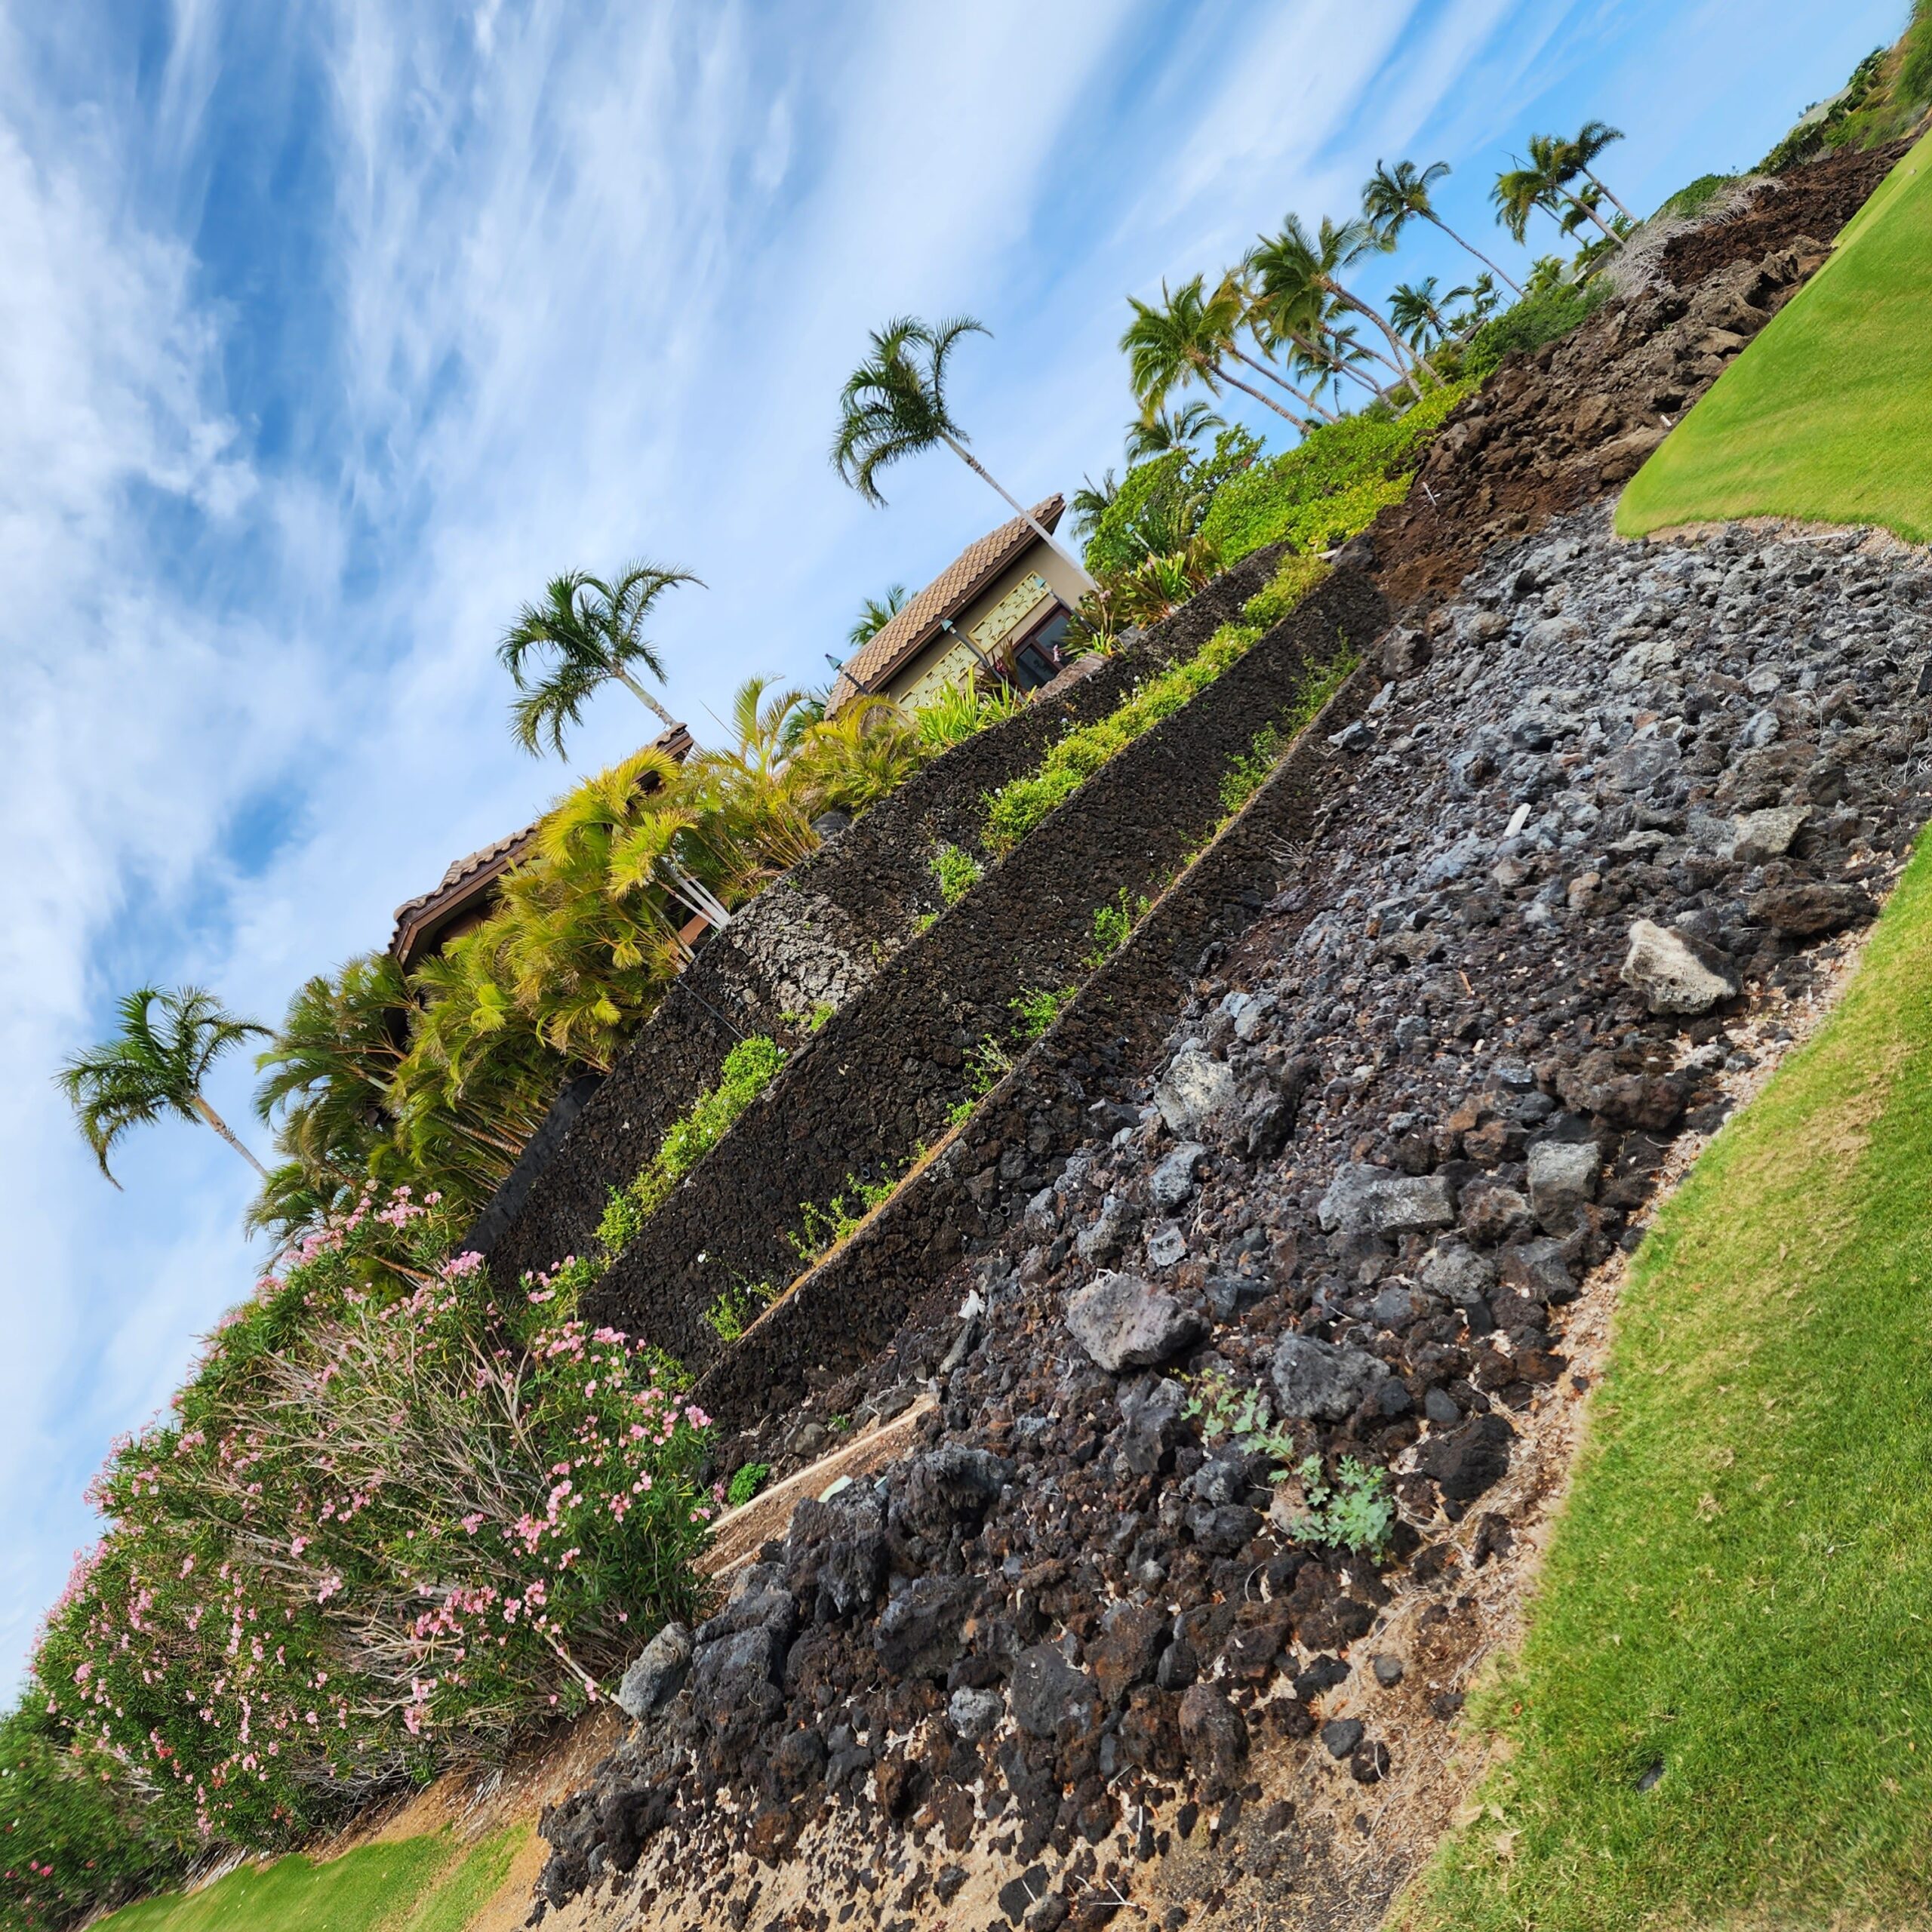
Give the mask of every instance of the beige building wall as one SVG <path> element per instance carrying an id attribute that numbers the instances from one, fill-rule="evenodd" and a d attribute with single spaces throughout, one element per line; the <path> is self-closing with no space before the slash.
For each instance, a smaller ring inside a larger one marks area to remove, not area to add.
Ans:
<path id="1" fill-rule="evenodd" d="M 1077 607 L 1083 588 L 1070 567 L 1051 547 L 1035 543 L 953 621 L 955 631 L 965 632 L 989 659 L 1014 632 L 1032 623 L 1055 600 L 1070 610 Z M 932 701 L 978 666 L 967 645 L 952 633 L 942 632 L 934 643 L 891 681 L 888 694 L 897 701 L 913 708 Z"/>

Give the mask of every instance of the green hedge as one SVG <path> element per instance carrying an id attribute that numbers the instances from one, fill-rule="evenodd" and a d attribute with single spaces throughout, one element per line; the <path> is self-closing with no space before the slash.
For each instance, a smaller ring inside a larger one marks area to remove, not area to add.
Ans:
<path id="1" fill-rule="evenodd" d="M 1380 509 L 1406 496 L 1409 475 L 1423 448 L 1448 414 L 1470 392 L 1471 384 L 1460 382 L 1439 387 L 1399 417 L 1379 408 L 1319 427 L 1291 451 L 1229 479 L 1217 494 L 1201 531 L 1229 565 L 1269 543 L 1287 540 L 1305 552 L 1328 549 L 1364 529 Z"/>
<path id="2" fill-rule="evenodd" d="M 1479 380 L 1490 374 L 1510 353 L 1534 349 L 1568 334 L 1610 300 L 1611 291 L 1607 283 L 1599 281 L 1586 285 L 1567 284 L 1527 297 L 1484 325 L 1471 340 L 1462 360 L 1464 377 Z"/>

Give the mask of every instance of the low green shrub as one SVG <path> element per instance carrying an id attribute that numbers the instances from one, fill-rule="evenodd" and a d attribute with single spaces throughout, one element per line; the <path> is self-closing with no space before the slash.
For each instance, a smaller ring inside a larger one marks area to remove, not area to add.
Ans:
<path id="1" fill-rule="evenodd" d="M 1078 987 L 1072 985 L 1061 989 L 1040 989 L 1027 990 L 1009 1001 L 1009 1007 L 1017 1016 L 1015 1035 L 1029 1043 L 1044 1035 L 1064 1009 L 1077 995 Z"/>
<path id="2" fill-rule="evenodd" d="M 771 1465 L 762 1463 L 747 1463 L 741 1466 L 733 1475 L 726 1491 L 726 1503 L 734 1509 L 743 1507 L 758 1494 L 770 1475 Z"/>
<path id="3" fill-rule="evenodd" d="M 777 1291 L 767 1282 L 748 1284 L 734 1283 L 724 1288 L 705 1313 L 704 1319 L 721 1341 L 729 1345 L 740 1340 L 756 1318 L 762 1307 L 776 1298 Z"/>
<path id="4" fill-rule="evenodd" d="M 1569 334 L 1611 298 L 1608 284 L 1600 281 L 1583 285 L 1567 281 L 1528 296 L 1483 325 L 1471 339 L 1462 360 L 1465 376 L 1479 380 L 1490 375 L 1510 353 L 1532 350 Z"/>
<path id="5" fill-rule="evenodd" d="M 1115 900 L 1097 906 L 1092 917 L 1096 949 L 1081 961 L 1091 970 L 1097 970 L 1127 942 L 1137 922 L 1150 911 L 1151 901 L 1144 893 L 1133 902 L 1126 888 L 1121 888 Z"/>
<path id="6" fill-rule="evenodd" d="M 1409 473 L 1448 414 L 1469 393 L 1472 385 L 1458 382 L 1435 388 L 1401 417 L 1380 407 L 1316 428 L 1297 447 L 1232 478 L 1220 488 L 1201 527 L 1201 534 L 1229 565 L 1269 544 L 1286 540 L 1306 552 L 1331 549 L 1364 529 L 1383 507 L 1404 499 Z"/>
<path id="7" fill-rule="evenodd" d="M 1263 445 L 1251 432 L 1238 428 L 1223 430 L 1211 451 L 1198 458 L 1186 448 L 1175 448 L 1131 468 L 1113 499 L 1097 522 L 1084 550 L 1088 568 L 1103 580 L 1126 574 L 1152 556 L 1162 556 L 1184 549 L 1223 488 L 1255 463 Z"/>
<path id="8" fill-rule="evenodd" d="M 1325 1475 L 1320 1457 L 1310 1455 L 1299 1465 L 1296 1472 L 1303 1486 L 1306 1508 L 1291 1521 L 1291 1533 L 1303 1543 L 1329 1545 L 1380 1558 L 1386 1553 L 1396 1515 L 1385 1470 L 1366 1466 L 1352 1457 L 1342 1457 L 1332 1482 Z"/>
<path id="9" fill-rule="evenodd" d="M 1719 193 L 1740 178 L 1734 175 L 1706 173 L 1679 190 L 1664 202 L 1651 218 L 1653 222 L 1690 219 L 1700 214 Z"/>

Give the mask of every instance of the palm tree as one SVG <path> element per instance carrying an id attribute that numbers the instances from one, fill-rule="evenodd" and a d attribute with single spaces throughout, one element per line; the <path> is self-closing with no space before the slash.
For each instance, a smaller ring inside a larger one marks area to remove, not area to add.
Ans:
<path id="1" fill-rule="evenodd" d="M 1611 146 L 1625 138 L 1623 133 L 1600 120 L 1592 119 L 1586 122 L 1576 136 L 1560 144 L 1564 152 L 1580 172 L 1615 206 L 1626 222 L 1635 226 L 1635 217 L 1594 171 L 1593 164 Z"/>
<path id="2" fill-rule="evenodd" d="M 1524 242 L 1531 213 L 1541 208 L 1568 233 L 1574 229 L 1580 210 L 1614 242 L 1621 238 L 1567 186 L 1579 171 L 1555 137 L 1535 136 L 1528 143 L 1530 160 L 1501 174 L 1491 193 L 1500 220 L 1518 244 Z"/>
<path id="3" fill-rule="evenodd" d="M 1409 159 L 1401 160 L 1391 169 L 1378 159 L 1375 172 L 1363 190 L 1364 214 L 1389 243 L 1392 243 L 1410 219 L 1421 218 L 1438 229 L 1521 296 L 1524 291 L 1500 267 L 1443 221 L 1433 207 L 1430 190 L 1435 182 L 1451 172 L 1449 165 L 1440 161 L 1420 171 Z"/>
<path id="4" fill-rule="evenodd" d="M 268 1027 L 230 1015 L 208 992 L 192 986 L 170 990 L 144 986 L 118 1001 L 119 1030 L 114 1038 L 68 1060 L 57 1078 L 106 1177 L 115 1183 L 106 1158 L 115 1143 L 130 1128 L 171 1115 L 208 1124 L 266 1180 L 267 1172 L 205 1098 L 202 1086 L 217 1060 L 248 1038 L 269 1035 Z"/>
<path id="5" fill-rule="evenodd" d="M 1396 328 L 1418 347 L 1432 334 L 1438 341 L 1446 337 L 1449 331 L 1436 298 L 1437 278 L 1430 275 L 1419 283 L 1398 285 L 1392 292 L 1389 301 L 1389 317 Z"/>
<path id="6" fill-rule="evenodd" d="M 884 503 L 876 480 L 880 472 L 902 459 L 943 443 L 996 492 L 1049 547 L 1055 550 L 1090 588 L 1094 582 L 1079 561 L 998 482 L 966 447 L 969 438 L 950 412 L 946 392 L 946 367 L 955 346 L 965 334 L 991 333 L 974 318 L 962 315 L 930 326 L 913 317 L 896 318 L 870 335 L 871 352 L 849 377 L 841 393 L 841 423 L 831 451 L 832 461 L 843 478 L 872 503 Z"/>
<path id="7" fill-rule="evenodd" d="M 1075 530 L 1084 538 L 1091 537 L 1118 494 L 1120 485 L 1112 467 L 1107 468 L 1097 485 L 1089 477 L 1083 477 L 1081 487 L 1073 495 L 1070 506 Z"/>
<path id="8" fill-rule="evenodd" d="M 531 755 L 540 755 L 544 737 L 561 757 L 564 728 L 579 724 L 585 702 L 605 682 L 619 681 L 669 728 L 675 721 L 630 668 L 638 665 L 660 681 L 665 674 L 657 647 L 642 635 L 642 627 L 660 595 L 675 584 L 702 582 L 688 571 L 639 561 L 631 564 L 611 581 L 574 570 L 550 580 L 541 604 L 525 605 L 498 645 L 498 656 L 515 679 L 521 694 L 512 705 L 512 731 Z M 540 678 L 533 680 L 526 675 L 526 660 L 539 654 L 554 654 L 554 660 Z"/>
<path id="9" fill-rule="evenodd" d="M 1390 344 L 1395 366 L 1419 401 L 1423 392 L 1412 370 L 1403 361 L 1407 347 L 1377 309 L 1349 290 L 1339 279 L 1340 273 L 1370 253 L 1380 251 L 1386 245 L 1371 223 L 1360 219 L 1336 224 L 1324 216 L 1316 234 L 1311 235 L 1297 215 L 1290 214 L 1278 235 L 1260 238 L 1247 258 L 1247 266 L 1257 277 L 1261 300 L 1270 308 L 1290 312 L 1306 306 L 1311 297 L 1337 303 L 1371 321 Z M 1418 351 L 1414 357 L 1433 378 L 1436 373 Z"/>
<path id="10" fill-rule="evenodd" d="M 903 583 L 890 585 L 882 600 L 867 598 L 862 601 L 860 614 L 848 632 L 848 641 L 854 651 L 863 647 L 887 626 L 904 606 L 909 592 Z"/>
<path id="11" fill-rule="evenodd" d="M 1128 426 L 1124 454 L 1130 466 L 1178 448 L 1193 454 L 1201 437 L 1210 431 L 1226 428 L 1226 420 L 1202 400 L 1195 398 L 1171 414 L 1160 408 L 1145 411 Z"/>
<path id="12" fill-rule="evenodd" d="M 380 952 L 350 960 L 336 975 L 312 977 L 292 997 L 285 1020 L 255 1062 L 263 1075 L 254 1100 L 258 1118 L 275 1128 L 277 1146 L 294 1164 L 306 1189 L 321 1198 L 360 1183 L 367 1175 L 371 1155 L 390 1128 L 389 1089 L 408 1048 L 406 1019 L 412 1002 L 401 969 L 390 954 Z M 273 1203 L 287 1189 L 270 1189 L 261 1214 L 251 1214 L 251 1223 L 281 1226 L 285 1217 Z"/>
<path id="13" fill-rule="evenodd" d="M 1144 411 L 1158 411 L 1174 390 L 1198 381 L 1213 395 L 1224 382 L 1273 410 L 1303 430 L 1309 423 L 1226 368 L 1226 358 L 1232 354 L 1247 362 L 1235 346 L 1235 333 L 1246 319 L 1240 297 L 1232 285 L 1225 281 L 1211 297 L 1204 294 L 1204 278 L 1198 275 L 1172 292 L 1163 281 L 1161 306 L 1157 308 L 1130 296 L 1134 318 L 1121 337 L 1121 347 L 1128 355 L 1131 385 Z"/>

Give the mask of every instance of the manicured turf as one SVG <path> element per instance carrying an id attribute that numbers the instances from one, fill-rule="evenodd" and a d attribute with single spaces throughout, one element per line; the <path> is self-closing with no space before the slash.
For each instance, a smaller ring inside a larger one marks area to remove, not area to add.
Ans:
<path id="1" fill-rule="evenodd" d="M 1932 840 L 1911 864 L 1839 1011 L 1709 1148 L 1636 1257 L 1574 1490 L 1552 1544 L 1521 1654 L 1471 1707 L 1512 1748 L 1477 1792 L 1484 1814 L 1452 1835 L 1398 1921 L 1436 1932 L 1629 1927 L 1919 1924 L 1932 1877 Z"/>
<path id="2" fill-rule="evenodd" d="M 1908 154 L 1844 233 L 1831 260 L 1739 357 L 1630 482 L 1617 510 L 1617 529 L 1628 537 L 1686 523 L 1770 514 L 1832 523 L 1881 525 L 1915 542 L 1932 541 L 1932 135 Z"/>
<path id="3" fill-rule="evenodd" d="M 497 1834 L 461 1854 L 447 1833 L 369 1845 L 326 1863 L 293 1855 L 266 1866 L 245 1868 L 195 1894 L 146 1900 L 102 1921 L 100 1932 L 462 1932 L 501 1885 L 527 1828 L 518 1827 Z"/>

